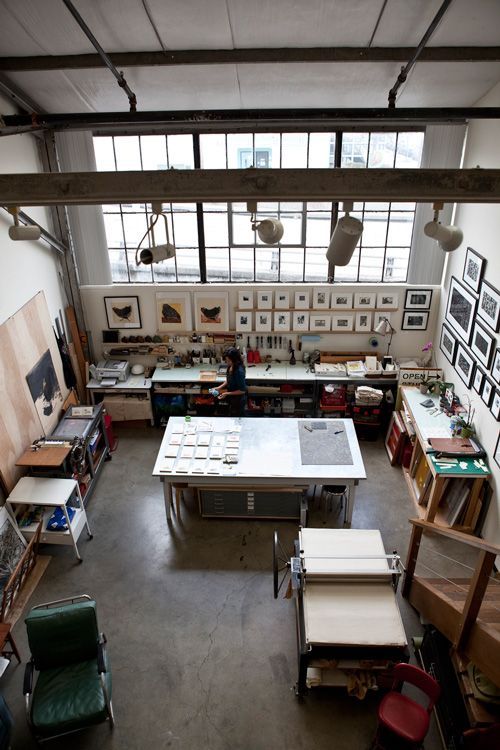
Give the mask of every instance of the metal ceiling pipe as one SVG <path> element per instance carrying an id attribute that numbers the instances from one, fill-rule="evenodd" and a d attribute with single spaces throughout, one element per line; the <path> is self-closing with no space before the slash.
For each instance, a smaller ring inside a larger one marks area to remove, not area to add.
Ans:
<path id="1" fill-rule="evenodd" d="M 434 32 L 442 18 L 453 0 L 445 0 L 421 40 L 412 57 L 405 67 L 402 68 L 395 84 L 391 89 L 388 96 L 389 108 L 395 108 L 397 93 L 400 87 L 407 79 L 408 74 L 420 55 L 428 41 Z"/>
<path id="2" fill-rule="evenodd" d="M 119 72 L 94 36 L 91 31 L 70 0 L 63 0 L 63 2 L 71 13 L 83 31 L 98 53 L 104 63 L 113 74 L 117 80 L 120 87 L 124 89 L 128 97 L 130 106 L 130 111 L 135 113 L 137 102 L 136 95 L 129 87 L 123 75 L 123 72 Z"/>

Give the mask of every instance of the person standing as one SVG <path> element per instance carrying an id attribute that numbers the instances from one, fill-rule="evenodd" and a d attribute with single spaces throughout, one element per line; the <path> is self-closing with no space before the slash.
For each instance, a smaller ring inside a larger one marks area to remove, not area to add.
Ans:
<path id="1" fill-rule="evenodd" d="M 229 400 L 229 416 L 234 417 L 240 417 L 244 416 L 247 397 L 247 388 L 245 376 L 245 366 L 241 355 L 238 349 L 234 347 L 230 347 L 224 353 L 224 358 L 228 367 L 226 379 L 216 390 L 220 393 L 217 397 L 219 401 L 225 400 Z"/>

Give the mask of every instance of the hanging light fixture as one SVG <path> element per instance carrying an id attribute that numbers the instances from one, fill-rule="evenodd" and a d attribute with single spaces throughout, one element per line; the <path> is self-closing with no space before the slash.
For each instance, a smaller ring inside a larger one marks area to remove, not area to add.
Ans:
<path id="1" fill-rule="evenodd" d="M 339 219 L 332 234 L 326 256 L 329 262 L 333 265 L 344 266 L 349 264 L 359 239 L 363 231 L 363 223 L 358 219 L 349 215 L 353 208 L 353 202 L 343 202 L 343 209 L 346 215 Z"/>
<path id="2" fill-rule="evenodd" d="M 161 202 L 152 202 L 152 214 L 146 232 L 141 239 L 137 248 L 135 258 L 136 266 L 141 264 L 148 265 L 175 257 L 176 252 L 175 246 L 170 242 L 167 216 L 163 211 L 163 206 Z M 163 218 L 165 226 L 166 243 L 157 245 L 154 233 L 154 228 L 161 216 Z M 150 237 L 150 246 L 141 250 L 142 241 L 149 235 Z"/>
<path id="3" fill-rule="evenodd" d="M 447 252 L 451 252 L 455 250 L 461 245 L 463 238 L 463 233 L 460 228 L 452 225 L 448 226 L 442 225 L 439 221 L 439 211 L 443 209 L 443 202 L 437 202 L 433 204 L 434 213 L 434 217 L 432 221 L 427 223 L 424 228 L 424 234 L 429 237 L 436 240 L 443 251 Z"/>
<path id="4" fill-rule="evenodd" d="M 6 210 L 13 216 L 14 225 L 9 227 L 8 232 L 10 239 L 15 241 L 38 240 L 41 236 L 41 230 L 39 226 L 24 226 L 20 224 L 19 217 L 19 207 L 10 207 Z"/>
<path id="5" fill-rule="evenodd" d="M 251 214 L 252 230 L 257 232 L 260 240 L 265 244 L 271 245 L 276 244 L 281 240 L 284 232 L 284 228 L 282 223 L 279 219 L 267 218 L 257 222 L 256 218 L 257 206 L 257 201 L 252 201 L 247 203 L 247 211 Z"/>

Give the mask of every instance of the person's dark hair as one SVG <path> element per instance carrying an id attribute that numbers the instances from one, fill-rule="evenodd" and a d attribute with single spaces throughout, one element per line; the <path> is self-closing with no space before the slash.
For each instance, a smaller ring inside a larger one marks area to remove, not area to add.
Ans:
<path id="1" fill-rule="evenodd" d="M 233 370 L 240 365 L 244 368 L 244 363 L 240 351 L 235 347 L 230 347 L 224 351 L 224 357 L 230 359 L 231 363 L 231 367 Z"/>

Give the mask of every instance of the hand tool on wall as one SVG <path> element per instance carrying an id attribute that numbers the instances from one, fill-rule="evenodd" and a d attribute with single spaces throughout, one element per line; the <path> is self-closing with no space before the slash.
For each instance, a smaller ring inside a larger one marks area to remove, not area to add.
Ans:
<path id="1" fill-rule="evenodd" d="M 260 354 L 258 347 L 258 338 L 260 337 L 257 337 L 257 344 L 255 352 L 253 354 L 253 362 L 256 364 L 258 364 L 262 362 Z"/>

